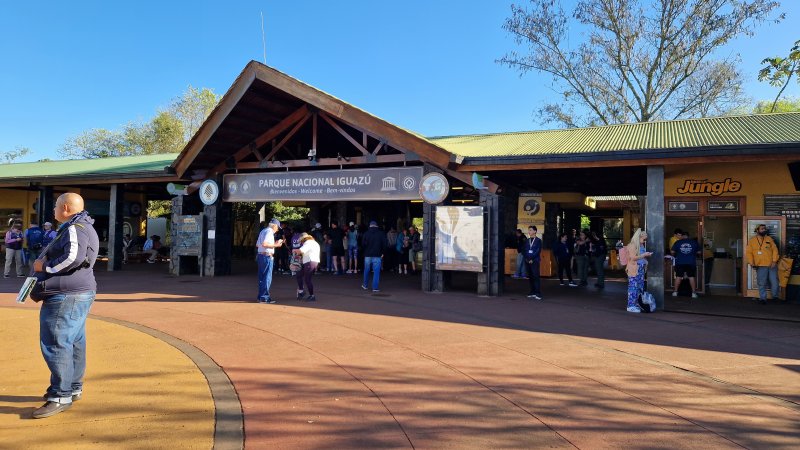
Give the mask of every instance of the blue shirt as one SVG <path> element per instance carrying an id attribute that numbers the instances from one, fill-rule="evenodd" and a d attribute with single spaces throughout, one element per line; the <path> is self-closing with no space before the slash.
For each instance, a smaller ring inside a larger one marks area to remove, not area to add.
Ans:
<path id="1" fill-rule="evenodd" d="M 676 242 L 671 249 L 675 254 L 675 265 L 695 265 L 696 255 L 699 250 L 699 245 L 694 239 L 681 239 Z"/>

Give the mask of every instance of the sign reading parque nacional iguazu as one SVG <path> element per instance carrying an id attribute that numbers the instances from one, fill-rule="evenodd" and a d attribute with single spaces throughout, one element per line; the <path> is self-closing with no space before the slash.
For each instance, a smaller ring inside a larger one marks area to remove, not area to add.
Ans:
<path id="1" fill-rule="evenodd" d="M 354 200 L 413 200 L 420 199 L 420 184 L 423 173 L 422 167 L 395 167 L 389 168 L 354 169 L 317 171 L 278 172 L 223 175 L 223 200 L 228 202 L 247 201 L 272 201 L 276 200 L 289 201 Z"/>

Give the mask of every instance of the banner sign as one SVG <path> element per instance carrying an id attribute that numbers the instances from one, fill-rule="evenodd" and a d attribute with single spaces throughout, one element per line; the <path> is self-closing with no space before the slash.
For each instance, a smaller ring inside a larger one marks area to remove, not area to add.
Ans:
<path id="1" fill-rule="evenodd" d="M 520 193 L 518 203 L 517 228 L 522 230 L 523 234 L 527 235 L 529 226 L 533 225 L 537 226 L 538 236 L 544 236 L 545 214 L 545 203 L 542 199 L 542 193 Z"/>
<path id="2" fill-rule="evenodd" d="M 240 174 L 229 174 L 223 176 L 223 201 L 229 202 L 246 201 L 314 201 L 347 200 L 413 200 L 420 199 L 420 184 L 423 173 L 422 167 L 394 167 L 388 168 L 354 169 L 321 171 L 279 172 Z"/>

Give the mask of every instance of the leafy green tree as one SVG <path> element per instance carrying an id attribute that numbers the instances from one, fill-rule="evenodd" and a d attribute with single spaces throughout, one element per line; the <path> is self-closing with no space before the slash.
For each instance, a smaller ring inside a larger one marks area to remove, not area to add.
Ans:
<path id="1" fill-rule="evenodd" d="M 759 81 L 767 81 L 770 85 L 781 88 L 772 103 L 771 108 L 769 112 L 779 112 L 778 106 L 780 98 L 789 84 L 793 77 L 800 82 L 800 79 L 796 75 L 800 74 L 800 40 L 798 40 L 790 50 L 788 56 L 767 58 L 761 62 L 767 65 L 761 69 L 758 76 Z"/>
<path id="2" fill-rule="evenodd" d="M 184 143 L 189 141 L 194 135 L 208 116 L 216 106 L 221 98 L 208 88 L 196 89 L 190 85 L 185 93 L 179 98 L 173 101 L 167 109 L 166 113 L 176 118 L 182 126 Z"/>
<path id="3" fill-rule="evenodd" d="M 753 109 L 753 113 L 759 114 L 759 113 L 782 112 L 796 112 L 800 111 L 800 98 L 787 97 L 776 101 L 775 100 L 759 101 L 755 108 Z"/>
<path id="4" fill-rule="evenodd" d="M 752 33 L 756 24 L 767 20 L 780 3 L 771 0 L 579 0 L 569 14 L 554 0 L 529 0 L 526 6 L 513 5 L 503 28 L 512 34 L 521 49 L 507 54 L 497 62 L 517 70 L 522 75 L 532 71 L 551 75 L 561 101 L 545 105 L 540 111 L 543 120 L 571 127 L 586 125 L 624 123 L 703 116 L 721 113 L 745 102 L 740 89 L 741 79 L 734 56 L 716 59 L 721 47 L 734 38 Z M 579 32 L 586 38 L 575 44 Z"/>
<path id="5" fill-rule="evenodd" d="M 2 152 L 0 152 L 0 160 L 4 163 L 10 163 L 14 162 L 23 157 L 31 153 L 30 149 L 26 147 L 22 147 L 18 146 L 14 150 Z"/>
<path id="6" fill-rule="evenodd" d="M 68 139 L 59 150 L 61 156 L 69 158 L 95 158 L 170 153 L 179 152 L 192 136 L 215 106 L 220 98 L 208 88 L 197 89 L 190 86 L 185 93 L 171 102 L 167 107 L 160 111 L 149 121 L 145 123 L 130 122 L 119 130 L 97 129 L 90 129 Z"/>

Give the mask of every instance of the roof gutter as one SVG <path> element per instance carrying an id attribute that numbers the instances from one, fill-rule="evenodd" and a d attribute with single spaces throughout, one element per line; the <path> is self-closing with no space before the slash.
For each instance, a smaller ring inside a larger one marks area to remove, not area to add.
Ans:
<path id="1" fill-rule="evenodd" d="M 800 159 L 800 143 L 790 143 L 766 144 L 752 144 L 740 146 L 715 146 L 657 150 L 628 150 L 605 152 L 596 152 L 535 155 L 519 155 L 468 157 L 461 157 L 459 171 L 470 170 L 469 166 L 480 166 L 485 170 L 491 170 L 491 166 L 520 165 L 528 164 L 535 165 L 548 165 L 554 167 L 561 164 L 566 168 L 574 167 L 583 163 L 617 163 L 621 166 L 629 165 L 624 162 L 638 162 L 652 160 L 659 160 L 660 164 L 669 164 L 668 160 L 675 161 L 670 164 L 683 164 L 689 159 L 716 157 L 725 157 L 733 159 L 754 156 L 774 155 L 778 153 L 785 156 L 781 159 Z M 794 154 L 798 158 L 791 158 Z"/>

